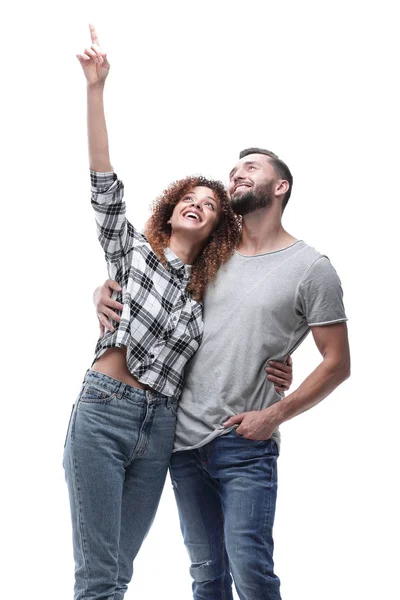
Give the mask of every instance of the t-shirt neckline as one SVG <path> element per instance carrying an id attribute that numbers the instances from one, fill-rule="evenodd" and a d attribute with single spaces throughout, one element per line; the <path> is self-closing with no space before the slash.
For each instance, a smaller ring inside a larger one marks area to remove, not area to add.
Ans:
<path id="1" fill-rule="evenodd" d="M 252 255 L 246 255 L 242 254 L 237 250 L 235 248 L 235 255 L 237 255 L 243 258 L 255 258 L 274 254 L 282 252 L 287 250 L 304 241 L 300 239 L 301 240 L 297 240 L 288 246 L 285 247 L 280 249 L 264 253 Z"/>

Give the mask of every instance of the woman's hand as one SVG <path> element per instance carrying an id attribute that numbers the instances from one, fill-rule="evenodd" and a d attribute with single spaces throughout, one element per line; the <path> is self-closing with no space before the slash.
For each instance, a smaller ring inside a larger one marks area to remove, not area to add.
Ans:
<path id="1" fill-rule="evenodd" d="M 279 393 L 289 390 L 293 380 L 293 365 L 291 356 L 289 356 L 287 360 L 286 364 L 281 363 L 274 361 L 269 361 L 268 366 L 264 369 L 268 373 L 267 378 L 269 381 L 273 382 L 276 390 Z"/>
<path id="2" fill-rule="evenodd" d="M 93 87 L 91 86 L 103 85 L 108 75 L 110 67 L 106 54 L 100 47 L 99 40 L 95 29 L 93 25 L 89 25 L 92 44 L 84 50 L 84 54 L 77 54 L 77 57 L 83 69 L 87 82 L 88 86 Z"/>

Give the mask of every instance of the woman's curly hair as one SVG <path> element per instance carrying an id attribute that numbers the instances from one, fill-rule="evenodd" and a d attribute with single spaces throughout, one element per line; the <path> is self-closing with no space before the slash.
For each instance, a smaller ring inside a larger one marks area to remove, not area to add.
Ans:
<path id="1" fill-rule="evenodd" d="M 167 267 L 167 262 L 163 250 L 168 247 L 171 234 L 171 226 L 168 222 L 177 203 L 191 190 L 197 186 L 204 186 L 213 190 L 219 201 L 220 207 L 219 220 L 217 226 L 193 264 L 192 275 L 187 290 L 197 300 L 202 300 L 207 284 L 214 279 L 220 266 L 226 262 L 232 255 L 235 247 L 239 240 L 241 227 L 239 218 L 235 215 L 230 207 L 228 197 L 224 186 L 220 181 L 210 180 L 201 176 L 190 176 L 172 183 L 154 202 L 152 214 L 146 224 L 144 233 L 154 252 L 162 263 Z"/>

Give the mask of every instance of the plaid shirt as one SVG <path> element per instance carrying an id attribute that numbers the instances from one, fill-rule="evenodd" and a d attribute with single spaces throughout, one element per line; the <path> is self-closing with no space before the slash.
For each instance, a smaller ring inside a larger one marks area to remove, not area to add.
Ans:
<path id="1" fill-rule="evenodd" d="M 127 365 L 130 372 L 142 383 L 169 397 L 179 397 L 182 389 L 184 367 L 199 347 L 203 333 L 202 304 L 193 300 L 186 290 L 192 267 L 185 265 L 168 247 L 165 251 L 168 267 L 168 271 L 154 253 L 145 236 L 138 232 L 126 218 L 123 198 L 124 186 L 114 173 L 98 173 L 91 170 L 92 202 L 95 212 L 99 240 L 105 252 L 109 276 L 121 285 L 122 291 L 115 298 L 123 304 L 120 323 L 113 323 L 117 330 L 113 333 L 109 331 L 97 343 L 95 361 L 107 348 L 127 346 Z"/>

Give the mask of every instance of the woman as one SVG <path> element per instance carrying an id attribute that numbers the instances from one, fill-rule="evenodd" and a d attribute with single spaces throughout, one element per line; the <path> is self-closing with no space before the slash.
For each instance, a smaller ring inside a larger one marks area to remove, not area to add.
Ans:
<path id="1" fill-rule="evenodd" d="M 101 51 L 95 29 L 90 25 L 92 45 L 78 56 L 87 81 L 89 150 L 92 186 L 92 204 L 95 211 L 99 240 L 105 252 L 110 278 L 117 280 L 121 290 L 117 299 L 121 301 L 122 311 L 118 324 L 98 340 L 94 362 L 86 375 L 68 427 L 64 456 L 64 465 L 70 498 L 76 571 L 75 600 L 109 598 L 122 599 L 132 575 L 133 561 L 152 523 L 160 498 L 173 445 L 178 397 L 182 388 L 184 366 L 200 345 L 202 334 L 202 307 L 200 302 L 208 281 L 212 280 L 218 269 L 231 255 L 239 237 L 239 226 L 229 206 L 223 184 L 200 177 L 187 178 L 171 185 L 156 202 L 143 236 L 126 220 L 122 183 L 113 172 L 110 162 L 103 102 L 103 88 L 110 67 L 105 54 Z"/>

